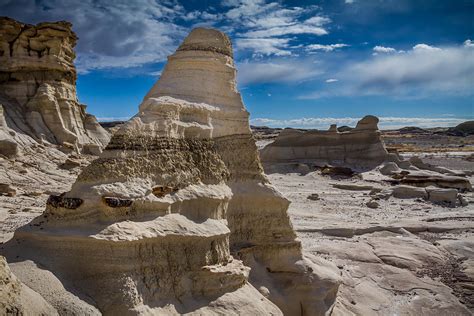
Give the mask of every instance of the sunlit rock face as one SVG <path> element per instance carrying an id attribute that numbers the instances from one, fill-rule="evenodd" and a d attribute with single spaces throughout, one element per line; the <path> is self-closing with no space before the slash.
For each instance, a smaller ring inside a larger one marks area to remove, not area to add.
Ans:
<path id="1" fill-rule="evenodd" d="M 344 132 L 338 132 L 336 126 L 332 126 L 328 131 L 311 130 L 307 131 L 303 131 L 292 129 L 286 129 L 281 132 L 274 142 L 262 149 L 260 153 L 260 157 L 268 170 L 290 164 L 298 163 L 321 164 L 319 165 L 330 164 L 344 166 L 367 168 L 371 168 L 380 165 L 387 157 L 388 153 L 384 146 L 378 126 L 378 118 L 374 116 L 366 116 L 359 121 L 354 129 Z"/>
<path id="2" fill-rule="evenodd" d="M 328 266 L 319 266 L 303 257 L 300 244 L 291 226 L 287 212 L 289 202 L 270 185 L 261 168 L 256 146 L 249 128 L 248 116 L 236 87 L 236 75 L 230 40 L 224 33 L 215 30 L 199 28 L 192 31 L 175 53 L 171 55 L 160 79 L 145 97 L 136 115 L 116 132 L 103 153 L 80 174 L 71 191 L 59 196 L 51 196 L 45 213 L 32 224 L 19 229 L 14 237 L 37 261 L 71 281 L 96 302 L 99 309 L 106 314 L 176 313 L 262 315 L 323 315 L 332 309 L 338 286 L 338 275 Z"/>
<path id="3" fill-rule="evenodd" d="M 24 24 L 5 17 L 0 17 L 0 101 L 7 126 L 6 134 L 22 134 L 32 138 L 36 141 L 45 141 L 55 144 L 69 143 L 77 146 L 85 152 L 105 146 L 109 140 L 109 135 L 98 123 L 92 115 L 86 114 L 84 105 L 79 103 L 76 92 L 76 70 L 73 62 L 75 58 L 74 48 L 77 38 L 71 29 L 72 25 L 68 22 L 40 23 L 36 25 Z M 12 140 L 21 144 L 27 141 L 20 135 Z"/>

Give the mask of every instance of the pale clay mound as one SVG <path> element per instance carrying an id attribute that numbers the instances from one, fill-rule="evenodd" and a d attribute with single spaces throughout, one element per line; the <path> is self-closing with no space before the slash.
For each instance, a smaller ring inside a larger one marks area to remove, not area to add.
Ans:
<path id="1" fill-rule="evenodd" d="M 86 106 L 79 103 L 76 92 L 76 70 L 73 62 L 75 58 L 74 48 L 77 38 L 71 29 L 71 24 L 67 22 L 41 23 L 34 25 L 24 24 L 5 17 L 0 17 L 0 154 L 9 157 L 20 155 L 24 147 L 28 147 L 35 143 L 48 143 L 62 146 L 66 150 L 74 150 L 89 154 L 99 154 L 110 138 L 109 134 L 99 125 L 95 117 L 85 112 Z"/>
<path id="2" fill-rule="evenodd" d="M 200 28 L 193 30 L 169 60 L 159 80 L 143 100 L 138 114 L 116 132 L 100 157 L 83 170 L 69 192 L 49 197 L 45 213 L 18 230 L 2 249 L 18 277 L 42 296 L 59 312 L 73 308 L 78 313 L 94 313 L 97 307 L 104 314 L 188 314 L 299 315 L 322 315 L 330 312 L 334 305 L 340 278 L 337 267 L 320 258 L 309 259 L 303 256 L 300 242 L 296 238 L 287 213 L 289 202 L 269 183 L 260 166 L 257 149 L 248 125 L 248 114 L 236 89 L 232 51 L 228 37 L 219 31 Z M 50 270 L 54 275 L 32 281 L 28 275 L 37 275 Z M 56 295 L 51 295 L 50 284 L 59 284 Z"/>

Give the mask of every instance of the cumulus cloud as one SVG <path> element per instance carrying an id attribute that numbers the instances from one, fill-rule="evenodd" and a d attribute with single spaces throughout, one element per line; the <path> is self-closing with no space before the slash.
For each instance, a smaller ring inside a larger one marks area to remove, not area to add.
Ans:
<path id="1" fill-rule="evenodd" d="M 327 129 L 332 124 L 337 124 L 339 127 L 345 125 L 354 127 L 361 118 L 347 117 L 340 118 L 326 117 L 321 118 L 307 117 L 306 118 L 288 119 L 255 118 L 250 120 L 250 124 L 256 126 L 266 126 L 280 128 L 290 127 L 295 128 L 320 129 Z M 425 128 L 438 127 L 450 127 L 455 126 L 467 120 L 466 118 L 446 117 L 430 118 L 422 117 L 379 117 L 379 128 L 384 129 L 396 129 L 408 126 L 416 126 Z"/>
<path id="2" fill-rule="evenodd" d="M 432 46 L 425 44 L 421 43 L 423 44 L 418 44 L 413 47 L 413 50 L 416 51 L 437 51 L 441 50 L 440 48 Z"/>
<path id="3" fill-rule="evenodd" d="M 392 48 L 393 47 L 376 46 L 373 49 L 374 52 L 379 53 L 392 53 L 396 52 L 396 49 Z"/>
<path id="4" fill-rule="evenodd" d="M 317 6 L 293 7 L 285 7 L 279 2 L 267 2 L 263 0 L 240 0 L 236 1 L 226 1 L 223 3 L 231 8 L 225 14 L 226 18 L 233 22 L 234 28 L 238 29 L 237 35 L 236 48 L 257 49 L 259 41 L 265 48 L 266 54 L 285 55 L 291 54 L 294 47 L 289 46 L 273 46 L 278 49 L 268 49 L 269 39 L 276 38 L 290 41 L 292 36 L 304 34 L 319 36 L 329 34 L 325 26 L 332 21 L 329 18 L 315 14 L 319 9 Z M 282 53 L 283 50 L 288 53 Z M 246 46 L 239 45 L 239 43 Z"/>
<path id="5" fill-rule="evenodd" d="M 335 50 L 339 48 L 348 47 L 349 45 L 347 44 L 339 43 L 337 44 L 331 44 L 327 45 L 317 44 L 311 44 L 306 46 L 306 50 L 313 51 L 322 51 L 329 52 Z"/>
<path id="6" fill-rule="evenodd" d="M 463 45 L 466 47 L 474 47 L 474 42 L 472 40 L 468 39 L 465 41 L 464 41 Z"/>
<path id="7" fill-rule="evenodd" d="M 260 62 L 253 62 L 245 61 L 238 64 L 238 84 L 241 85 L 254 84 L 252 83 L 298 82 L 310 79 L 321 74 L 321 70 L 316 69 L 316 67 L 307 67 L 312 62 L 293 60 L 272 60 L 274 61 Z"/>
<path id="8" fill-rule="evenodd" d="M 474 51 L 467 46 L 453 46 L 440 48 L 418 43 L 411 50 L 402 54 L 387 54 L 376 57 L 371 57 L 363 61 L 345 64 L 337 74 L 342 85 L 333 90 L 329 88 L 300 96 L 301 99 L 310 99 L 338 95 L 388 95 L 400 97 L 413 97 L 418 98 L 431 97 L 438 94 L 453 95 L 473 95 L 472 84 L 474 80 Z"/>

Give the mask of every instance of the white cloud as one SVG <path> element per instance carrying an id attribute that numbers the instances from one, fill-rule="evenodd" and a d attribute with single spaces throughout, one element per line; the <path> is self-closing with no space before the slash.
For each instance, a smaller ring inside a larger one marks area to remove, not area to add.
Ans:
<path id="1" fill-rule="evenodd" d="M 290 41 L 292 36 L 303 34 L 307 34 L 319 36 L 329 34 L 324 26 L 332 21 L 328 18 L 320 15 L 313 14 L 320 9 L 316 6 L 292 7 L 285 7 L 279 2 L 268 2 L 261 0 L 230 0 L 223 3 L 231 8 L 225 14 L 226 18 L 232 22 L 234 27 L 239 30 L 237 40 L 246 45 L 246 49 L 258 49 L 259 41 L 265 48 L 266 54 L 284 55 L 288 55 L 296 48 L 289 46 L 277 46 L 278 49 L 268 49 L 269 43 L 272 43 L 267 39 L 276 38 Z M 286 54 L 282 53 L 283 50 L 287 52 Z"/>
<path id="2" fill-rule="evenodd" d="M 392 53 L 396 52 L 396 49 L 392 48 L 393 47 L 376 46 L 373 49 L 374 52 L 379 53 Z"/>
<path id="3" fill-rule="evenodd" d="M 338 79 L 331 78 L 324 81 L 327 83 L 333 83 L 338 81 Z"/>
<path id="4" fill-rule="evenodd" d="M 162 72 L 161 70 L 159 71 L 154 71 L 149 73 L 149 75 L 158 77 L 161 76 Z"/>
<path id="5" fill-rule="evenodd" d="M 337 44 L 331 44 L 327 45 L 317 44 L 311 44 L 307 46 L 306 47 L 307 50 L 314 51 L 320 50 L 328 52 L 332 51 L 339 48 L 347 47 L 350 45 L 339 43 Z"/>
<path id="6" fill-rule="evenodd" d="M 386 54 L 375 57 L 371 57 L 361 62 L 349 62 L 341 66 L 341 70 L 335 73 L 343 85 L 338 85 L 337 89 L 328 86 L 323 90 L 315 91 L 299 97 L 301 99 L 313 99 L 330 96 L 377 95 L 386 95 L 405 98 L 423 98 L 441 94 L 448 95 L 473 95 L 472 85 L 474 81 L 474 50 L 464 46 L 455 46 L 439 48 L 422 44 L 418 44 L 411 50 L 402 54 Z"/>
<path id="7" fill-rule="evenodd" d="M 418 44 L 413 47 L 413 50 L 416 51 L 440 51 L 441 49 L 437 47 L 432 46 L 425 44 L 421 43 L 423 44 Z"/>
<path id="8" fill-rule="evenodd" d="M 253 51 L 258 55 L 273 55 L 280 56 L 291 55 L 290 51 L 286 50 L 289 46 L 289 39 L 275 38 L 240 38 L 235 41 L 236 43 L 236 48 L 239 50 L 244 50 L 248 49 Z"/>
<path id="9" fill-rule="evenodd" d="M 290 119 L 284 119 L 256 118 L 250 120 L 250 124 L 256 126 L 264 126 L 284 128 L 285 127 L 316 129 L 328 129 L 331 124 L 337 124 L 339 127 L 345 125 L 354 127 L 361 118 L 347 117 L 339 118 L 325 117 L 321 118 L 307 117 L 306 118 Z M 440 118 L 412 117 L 379 117 L 379 128 L 384 129 L 396 129 L 408 126 L 415 126 L 427 128 L 434 127 L 452 127 L 468 120 L 467 118 L 445 117 Z"/>
<path id="10" fill-rule="evenodd" d="M 466 47 L 474 47 L 474 42 L 472 40 L 468 39 L 465 41 L 464 41 L 463 45 Z"/>
<path id="11" fill-rule="evenodd" d="M 256 83 L 289 82 L 299 82 L 313 78 L 321 74 L 319 67 L 308 67 L 308 64 L 313 64 L 309 61 L 303 60 L 272 60 L 274 61 L 260 62 L 251 62 L 247 61 L 237 64 L 238 72 L 238 85 L 244 85 Z"/>
<path id="12" fill-rule="evenodd" d="M 308 34 L 321 35 L 325 35 L 329 33 L 325 29 L 321 27 L 317 27 L 313 25 L 299 24 L 294 25 L 277 27 L 262 29 L 261 30 L 249 31 L 244 34 L 247 37 L 272 37 L 285 35 Z"/>
<path id="13" fill-rule="evenodd" d="M 331 21 L 329 18 L 320 16 L 316 16 L 310 18 L 305 21 L 305 24 L 321 26 L 327 24 L 331 22 Z"/>

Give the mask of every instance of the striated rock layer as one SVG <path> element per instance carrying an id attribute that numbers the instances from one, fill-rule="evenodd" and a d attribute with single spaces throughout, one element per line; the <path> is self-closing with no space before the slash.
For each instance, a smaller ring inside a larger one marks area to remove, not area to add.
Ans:
<path id="1" fill-rule="evenodd" d="M 366 116 L 358 122 L 356 128 L 346 132 L 339 132 L 334 124 L 328 131 L 310 130 L 305 132 L 300 130 L 286 129 L 281 132 L 274 142 L 262 149 L 260 153 L 260 157 L 265 165 L 270 164 L 274 166 L 278 164 L 307 163 L 313 163 L 351 166 L 364 168 L 377 166 L 385 160 L 388 154 L 382 141 L 380 133 L 377 126 L 378 118 L 374 116 Z"/>
<path id="2" fill-rule="evenodd" d="M 233 61 L 230 40 L 225 34 L 215 30 L 199 28 L 192 31 L 175 53 L 171 55 L 161 77 L 144 99 L 139 109 L 139 113 L 117 131 L 103 153 L 80 174 L 71 191 L 59 196 L 51 196 L 45 213 L 30 224 L 18 230 L 11 248 L 19 244 L 25 253 L 73 284 L 97 303 L 97 307 L 105 314 L 178 313 L 213 314 L 278 315 L 282 312 L 288 315 L 320 315 L 331 313 L 338 286 L 338 274 L 323 263 L 317 265 L 303 257 L 300 243 L 296 238 L 287 213 L 289 202 L 270 185 L 261 168 L 255 143 L 250 132 L 248 117 L 235 83 L 236 72 Z"/>
<path id="3" fill-rule="evenodd" d="M 55 309 L 38 294 L 24 284 L 20 282 L 17 278 L 11 271 L 4 257 L 0 255 L 0 307 L 1 315 L 58 315 Z"/>
<path id="4" fill-rule="evenodd" d="M 40 23 L 35 26 L 21 23 L 7 17 L 0 17 L 0 109 L 1 113 L 0 132 L 0 142 L 14 142 L 21 146 L 33 141 L 46 141 L 53 144 L 73 144 L 87 153 L 97 153 L 98 149 L 106 145 L 109 140 L 109 135 L 98 123 L 95 117 L 85 112 L 86 106 L 78 102 L 76 91 L 76 70 L 73 62 L 75 58 L 74 48 L 77 38 L 71 29 L 72 25 L 68 22 Z M 6 156 L 10 156 L 8 148 L 4 150 Z"/>

